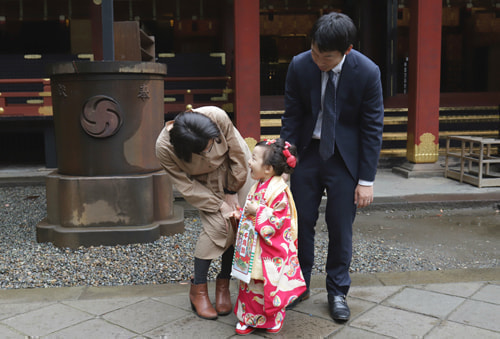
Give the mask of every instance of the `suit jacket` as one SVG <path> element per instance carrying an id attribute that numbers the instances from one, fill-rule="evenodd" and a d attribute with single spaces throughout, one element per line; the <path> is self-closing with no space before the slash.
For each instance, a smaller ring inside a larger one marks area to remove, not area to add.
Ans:
<path id="1" fill-rule="evenodd" d="M 356 50 L 352 49 L 345 59 L 337 86 L 337 119 L 335 135 L 336 151 L 340 153 L 346 164 L 349 171 L 355 180 L 374 181 L 382 142 L 383 120 L 384 115 L 382 89 L 380 77 L 380 71 L 377 65 L 368 58 Z M 306 51 L 294 57 L 289 66 L 286 79 L 285 94 L 285 112 L 282 119 L 281 137 L 297 146 L 299 158 L 309 145 L 321 106 L 321 72 L 312 59 L 311 51 Z"/>

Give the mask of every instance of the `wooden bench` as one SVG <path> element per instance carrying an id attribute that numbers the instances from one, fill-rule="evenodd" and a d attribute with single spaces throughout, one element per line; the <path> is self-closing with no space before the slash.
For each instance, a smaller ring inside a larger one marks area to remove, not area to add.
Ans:
<path id="1" fill-rule="evenodd" d="M 491 173 L 490 168 L 490 164 L 500 164 L 500 157 L 498 154 L 494 155 L 492 153 L 493 146 L 500 146 L 500 139 L 465 136 L 448 136 L 446 142 L 445 177 L 454 179 L 474 185 L 478 187 L 495 186 L 500 186 L 500 175 Z M 461 161 L 459 170 L 451 169 L 449 165 L 449 157 L 457 158 Z M 454 151 L 449 148 L 452 141 L 458 141 L 460 144 L 459 152 Z"/>

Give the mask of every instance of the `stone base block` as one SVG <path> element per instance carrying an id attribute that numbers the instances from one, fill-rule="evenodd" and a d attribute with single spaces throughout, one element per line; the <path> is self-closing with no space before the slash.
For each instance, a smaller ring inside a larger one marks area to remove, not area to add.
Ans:
<path id="1" fill-rule="evenodd" d="M 56 246 L 63 247 L 77 248 L 81 246 L 95 246 L 153 242 L 163 235 L 169 235 L 184 232 L 184 211 L 181 206 L 173 205 L 173 189 L 167 174 L 161 170 L 154 173 L 129 176 L 89 177 L 80 177 L 61 175 L 55 172 L 48 175 L 46 183 L 47 193 L 47 218 L 41 221 L 37 226 L 37 242 L 53 242 Z"/>
<path id="2" fill-rule="evenodd" d="M 411 178 L 434 177 L 444 177 L 444 168 L 438 163 L 421 163 L 417 164 L 409 162 L 407 162 L 399 166 L 393 167 L 392 170 L 393 173 L 400 175 L 406 178 Z"/>
<path id="3" fill-rule="evenodd" d="M 184 232 L 184 211 L 182 207 L 174 205 L 174 210 L 173 217 L 167 220 L 163 220 L 149 225 L 141 226 L 121 226 L 99 227 L 73 228 L 50 224 L 47 222 L 47 218 L 41 221 L 37 226 L 37 242 L 52 242 L 55 246 L 75 249 L 81 246 L 87 247 L 92 246 L 107 246 L 124 245 L 134 243 L 147 243 L 154 242 L 162 236 L 171 235 Z"/>

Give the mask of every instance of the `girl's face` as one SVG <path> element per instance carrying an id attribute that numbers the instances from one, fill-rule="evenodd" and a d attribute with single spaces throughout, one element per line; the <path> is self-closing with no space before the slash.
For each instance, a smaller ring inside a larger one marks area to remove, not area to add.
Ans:
<path id="1" fill-rule="evenodd" d="M 271 165 L 264 165 L 265 147 L 260 146 L 256 146 L 253 151 L 251 159 L 249 159 L 249 165 L 251 172 L 251 177 L 255 180 L 265 181 L 273 176 L 274 172 Z"/>

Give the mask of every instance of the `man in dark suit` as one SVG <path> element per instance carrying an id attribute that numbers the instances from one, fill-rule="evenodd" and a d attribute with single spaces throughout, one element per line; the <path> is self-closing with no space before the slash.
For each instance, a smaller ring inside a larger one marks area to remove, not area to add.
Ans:
<path id="1" fill-rule="evenodd" d="M 326 264 L 326 284 L 330 313 L 334 320 L 347 321 L 351 314 L 345 298 L 351 283 L 349 270 L 352 254 L 352 226 L 357 208 L 368 206 L 373 200 L 373 187 L 382 141 L 383 119 L 383 99 L 379 67 L 368 58 L 353 48 L 357 28 L 348 16 L 338 13 L 330 13 L 319 18 L 311 31 L 311 49 L 294 57 L 289 66 L 286 80 L 285 97 L 285 112 L 282 118 L 281 137 L 298 147 L 299 162 L 291 178 L 291 187 L 298 211 L 298 255 L 308 290 L 295 301 L 291 307 L 308 298 L 311 273 L 314 262 L 314 238 L 319 206 L 326 190 L 327 197 L 325 215 L 329 236 L 328 254 Z"/>

